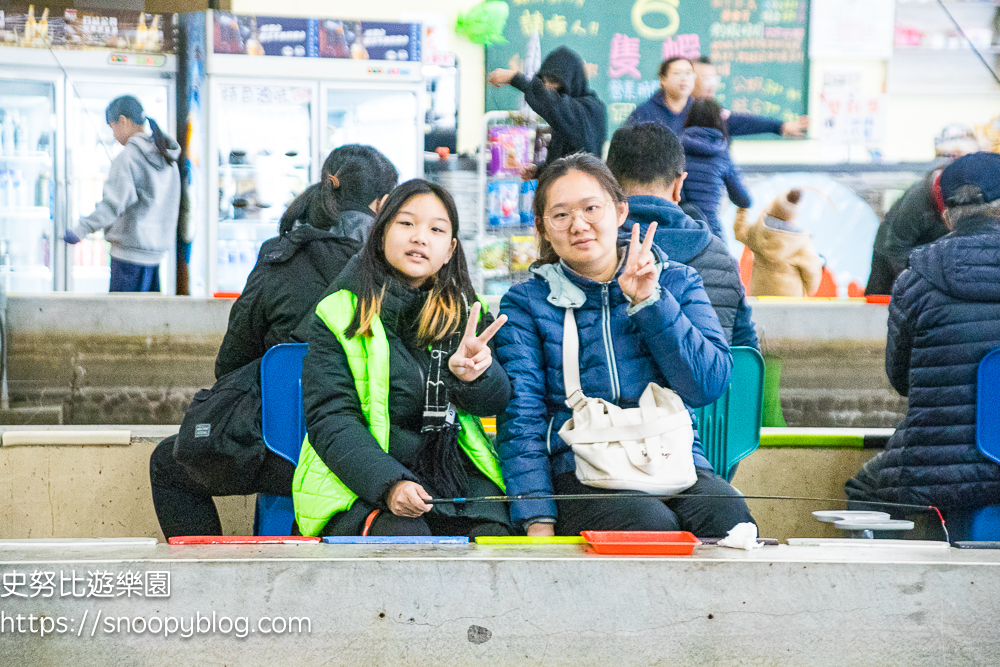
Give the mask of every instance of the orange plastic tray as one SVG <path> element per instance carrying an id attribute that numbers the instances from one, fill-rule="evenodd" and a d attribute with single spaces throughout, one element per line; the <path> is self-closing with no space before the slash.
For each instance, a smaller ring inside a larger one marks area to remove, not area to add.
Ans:
<path id="1" fill-rule="evenodd" d="M 600 554 L 623 555 L 691 555 L 694 547 L 702 544 L 700 540 L 688 531 L 582 531 L 581 534 L 595 551 Z"/>
<path id="2" fill-rule="evenodd" d="M 205 545 L 278 544 L 319 543 L 320 537 L 298 536 L 181 536 L 168 538 L 168 543 L 172 545 Z"/>

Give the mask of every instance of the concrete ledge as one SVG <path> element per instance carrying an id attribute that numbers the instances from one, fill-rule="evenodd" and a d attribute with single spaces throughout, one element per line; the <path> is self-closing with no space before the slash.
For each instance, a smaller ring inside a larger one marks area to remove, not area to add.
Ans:
<path id="1" fill-rule="evenodd" d="M 2 664 L 60 664 L 143 665 L 187 664 L 395 666 L 622 665 L 924 666 L 994 664 L 1000 649 L 995 602 L 1000 593 L 998 552 L 970 551 L 768 547 L 751 552 L 699 546 L 691 558 L 596 557 L 586 547 L 400 547 L 393 550 L 345 546 L 161 547 L 77 550 L 61 554 L 29 550 L 0 552 L 2 573 L 52 572 L 55 579 L 90 578 L 89 572 L 108 573 L 117 583 L 119 574 L 167 573 L 170 579 L 169 597 L 76 598 L 57 594 L 50 598 L 6 598 L 3 613 L 65 618 L 67 632 L 46 637 L 8 632 L 0 644 Z M 193 637 L 162 636 L 167 617 L 193 630 Z M 285 634 L 264 634 L 290 617 L 298 619 Z M 145 630 L 151 619 L 160 629 L 156 635 Z M 246 634 L 235 638 L 234 618 Z"/>

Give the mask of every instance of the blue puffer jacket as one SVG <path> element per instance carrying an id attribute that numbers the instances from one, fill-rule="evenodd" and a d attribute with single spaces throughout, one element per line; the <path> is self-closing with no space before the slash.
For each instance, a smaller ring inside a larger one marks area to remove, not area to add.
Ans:
<path id="1" fill-rule="evenodd" d="M 899 275 L 892 292 L 885 368 L 892 385 L 910 400 L 907 415 L 891 439 L 885 452 L 869 467 L 876 496 L 890 502 L 926 504 L 955 509 L 1000 504 L 1000 467 L 984 458 L 975 447 L 977 365 L 989 351 L 1000 348 L 1000 220 L 982 217 L 960 220 L 958 230 L 931 244 L 917 249 L 910 255 L 910 268 Z"/>
<path id="2" fill-rule="evenodd" d="M 712 230 L 719 238 L 724 238 L 717 215 L 724 189 L 728 194 L 730 200 L 740 208 L 750 208 L 752 202 L 739 169 L 731 160 L 725 136 L 717 129 L 701 127 L 690 127 L 680 136 L 686 159 L 687 178 L 683 186 L 684 199 L 696 205 L 703 211 Z"/>
<path id="3" fill-rule="evenodd" d="M 627 241 L 634 223 L 639 223 L 641 237 L 645 238 L 650 223 L 656 221 L 655 243 L 671 260 L 693 267 L 704 281 L 704 287 L 715 310 L 730 345 L 760 348 L 752 320 L 752 311 L 745 299 L 745 291 L 740 279 L 739 268 L 723 241 L 713 234 L 705 221 L 693 219 L 674 202 L 659 197 L 639 195 L 628 198 L 629 218 L 620 231 L 620 239 Z"/>
<path id="4" fill-rule="evenodd" d="M 557 434 L 572 412 L 566 407 L 562 363 L 562 343 L 565 308 L 575 307 L 580 343 L 581 386 L 587 396 L 605 399 L 624 407 L 634 407 L 649 381 L 674 389 L 689 406 L 698 407 L 712 402 L 724 391 L 730 379 L 732 360 L 726 340 L 697 273 L 691 267 L 664 261 L 658 250 L 659 293 L 633 309 L 615 280 L 602 284 L 580 277 L 560 263 L 534 267 L 532 279 L 512 287 L 502 299 L 500 310 L 510 318 L 497 334 L 497 355 L 512 381 L 513 397 L 499 423 L 497 446 L 508 494 L 553 494 L 553 476 L 576 470 L 573 451 Z M 557 517 L 556 504 L 550 500 L 513 502 L 510 517 L 518 523 L 537 517 Z M 695 466 L 710 469 L 695 433 Z"/>

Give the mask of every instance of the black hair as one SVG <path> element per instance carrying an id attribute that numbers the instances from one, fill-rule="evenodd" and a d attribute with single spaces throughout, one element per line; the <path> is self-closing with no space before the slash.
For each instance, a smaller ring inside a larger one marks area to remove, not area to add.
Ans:
<path id="1" fill-rule="evenodd" d="M 336 223 L 341 211 L 353 209 L 367 211 L 372 201 L 379 199 L 391 192 L 398 182 L 398 172 L 386 156 L 372 146 L 349 144 L 334 149 L 324 161 L 319 182 L 312 185 L 294 200 L 282 216 L 278 232 L 283 235 L 292 229 L 296 221 L 301 220 L 318 229 L 328 230 Z"/>
<path id="2" fill-rule="evenodd" d="M 535 225 L 539 236 L 539 263 L 544 264 L 556 263 L 560 259 L 549 241 L 544 238 L 544 217 L 548 191 L 555 181 L 573 171 L 579 171 L 595 178 L 616 204 L 621 204 L 627 201 L 626 195 L 610 170 L 600 159 L 589 153 L 580 152 L 555 160 L 540 174 L 534 200 Z"/>
<path id="3" fill-rule="evenodd" d="M 358 275 L 360 285 L 355 295 L 358 301 L 354 316 L 345 331 L 345 336 L 371 335 L 371 322 L 380 312 L 386 280 L 390 278 L 403 281 L 403 275 L 386 260 L 384 245 L 386 230 L 406 203 L 416 196 L 430 194 L 435 195 L 446 209 L 451 225 L 451 237 L 456 240 L 456 247 L 450 259 L 431 280 L 430 291 L 420 315 L 417 337 L 419 344 L 426 345 L 443 339 L 459 330 L 471 305 L 476 299 L 459 235 L 459 218 L 453 198 L 443 187 L 421 179 L 413 179 L 402 184 L 392 191 L 375 220 L 367 242 L 359 254 Z"/>
<path id="4" fill-rule="evenodd" d="M 670 129 L 658 123 L 648 122 L 620 128 L 614 134 L 610 143 L 607 159 L 607 166 L 620 184 L 647 184 L 662 180 L 668 185 L 684 174 L 686 164 L 684 152 L 680 142 Z"/>
<path id="5" fill-rule="evenodd" d="M 713 65 L 710 57 L 706 56 L 699 56 L 694 62 L 700 64 L 709 65 Z"/>
<path id="6" fill-rule="evenodd" d="M 164 134 L 156 122 L 151 118 L 146 117 L 140 101 L 132 95 L 124 95 L 112 100 L 106 109 L 106 123 L 117 122 L 121 115 L 140 126 L 147 122 L 150 126 L 153 141 L 157 151 L 168 164 L 173 164 L 175 160 L 168 154 L 172 140 Z"/>
<path id="7" fill-rule="evenodd" d="M 698 98 L 693 101 L 686 120 L 685 129 L 692 127 L 704 127 L 719 130 L 728 142 L 729 139 L 728 129 L 726 121 L 722 118 L 722 108 L 720 104 L 714 100 L 709 98 Z"/>
<path id="8" fill-rule="evenodd" d="M 662 78 L 667 75 L 672 64 L 679 61 L 685 61 L 693 65 L 692 61 L 688 58 L 680 56 L 672 56 L 661 63 L 658 76 Z"/>

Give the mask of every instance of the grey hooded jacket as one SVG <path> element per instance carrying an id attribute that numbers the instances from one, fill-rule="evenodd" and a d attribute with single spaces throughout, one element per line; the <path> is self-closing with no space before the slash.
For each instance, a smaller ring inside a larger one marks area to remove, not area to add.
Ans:
<path id="1" fill-rule="evenodd" d="M 159 153 L 151 138 L 144 134 L 137 134 L 130 138 L 123 150 L 112 163 L 108 179 L 103 187 L 103 198 L 90 215 L 81 218 L 79 223 L 72 231 L 81 238 L 99 230 L 105 230 L 105 238 L 111 245 L 111 257 L 139 264 L 152 265 L 159 263 L 175 241 L 181 197 L 181 183 L 177 161 L 181 152 L 178 143 L 169 137 L 170 145 L 167 152 L 174 162 L 168 163 Z"/>

